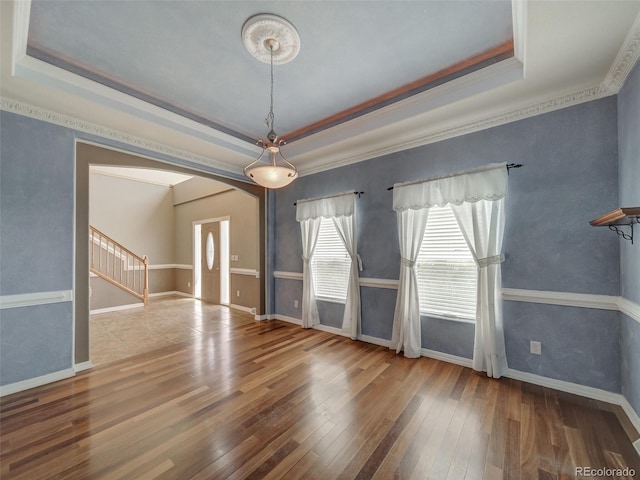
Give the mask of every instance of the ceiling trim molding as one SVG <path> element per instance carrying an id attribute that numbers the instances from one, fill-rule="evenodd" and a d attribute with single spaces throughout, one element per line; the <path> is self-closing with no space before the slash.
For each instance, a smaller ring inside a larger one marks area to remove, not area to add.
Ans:
<path id="1" fill-rule="evenodd" d="M 171 147 L 149 140 L 83 120 L 63 114 L 4 97 L 0 97 L 0 110 L 20 115 L 65 127 L 128 145 L 137 147 L 161 154 L 185 160 L 216 169 L 226 173 L 242 175 L 242 170 L 223 163 L 182 150 Z M 229 177 L 237 180 L 239 178 Z"/>
<path id="2" fill-rule="evenodd" d="M 23 1 L 14 3 L 13 28 L 13 43 L 11 67 L 11 74 L 15 76 L 15 67 L 26 55 L 31 6 L 31 0 L 25 0 Z"/>
<path id="3" fill-rule="evenodd" d="M 640 13 L 636 19 L 614 61 L 603 83 L 608 88 L 614 93 L 618 93 L 623 86 L 628 76 L 640 59 Z"/>
<path id="4" fill-rule="evenodd" d="M 339 158 L 330 163 L 326 163 L 327 157 L 322 156 L 323 164 L 314 166 L 312 162 L 305 168 L 298 168 L 301 176 L 313 174 L 366 160 L 417 147 L 476 132 L 535 116 L 613 95 L 615 92 L 610 91 L 603 83 L 575 92 L 555 97 L 533 104 L 510 110 L 487 117 L 474 120 L 466 119 L 458 124 L 441 130 L 436 130 L 409 140 L 378 148 L 346 157 Z"/>
<path id="5" fill-rule="evenodd" d="M 424 97 L 423 93 L 436 87 L 448 83 L 453 83 L 458 79 L 482 70 L 494 64 L 501 63 L 514 57 L 514 39 L 512 38 L 507 41 L 477 55 L 463 60 L 417 80 L 381 94 L 366 101 L 352 106 L 332 115 L 283 135 L 290 144 L 294 142 L 324 130 L 344 123 L 390 105 L 398 104 L 403 100 L 419 97 Z M 522 72 L 522 67 L 518 64 L 518 71 Z"/>
<path id="6" fill-rule="evenodd" d="M 526 67 L 525 54 L 526 56 L 527 10 L 528 0 L 512 0 L 513 43 L 514 51 L 514 55 L 523 65 L 524 74 L 526 78 Z"/>
<path id="7" fill-rule="evenodd" d="M 522 79 L 522 64 L 516 58 L 512 57 L 413 96 L 409 97 L 336 126 L 318 132 L 310 136 L 302 138 L 287 145 L 287 150 L 291 158 L 295 159 L 327 144 L 329 139 L 333 145 L 342 142 L 347 142 L 359 136 L 382 128 L 391 126 L 397 122 L 413 119 L 441 107 L 458 101 Z M 372 149 L 383 144 L 387 145 L 388 137 L 382 136 L 377 139 Z M 414 135 L 420 135 L 424 129 L 421 121 Z"/>
<path id="8" fill-rule="evenodd" d="M 631 71 L 640 61 L 640 13 L 636 18 L 607 75 L 600 84 L 574 92 L 552 97 L 529 105 L 514 108 L 480 119 L 463 119 L 458 124 L 405 141 L 338 159 L 328 164 L 326 162 L 327 157 L 323 156 L 323 165 L 314 166 L 312 162 L 299 170 L 300 177 L 313 174 L 404 150 L 429 144 L 498 126 L 613 95 L 619 93 Z M 514 24 L 514 41 L 515 57 L 522 62 L 523 74 L 526 75 L 524 57 L 526 49 L 525 45 L 526 9 L 528 0 L 513 0 Z"/>
<path id="9" fill-rule="evenodd" d="M 11 68 L 12 75 L 46 85 L 116 110 L 128 113 L 140 118 L 211 143 L 244 156 L 249 160 L 260 154 L 260 149 L 252 143 L 170 111 L 74 73 L 68 71 L 34 57 L 30 57 L 27 53 L 31 4 L 31 0 L 21 0 L 13 2 L 14 7 L 12 41 L 13 45 Z M 226 165 L 224 169 L 235 168 Z"/>

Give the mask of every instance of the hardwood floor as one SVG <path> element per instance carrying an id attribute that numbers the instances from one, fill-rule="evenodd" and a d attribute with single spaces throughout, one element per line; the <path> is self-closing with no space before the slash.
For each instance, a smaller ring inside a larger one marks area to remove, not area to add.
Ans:
<path id="1" fill-rule="evenodd" d="M 384 348 L 277 321 L 255 323 L 250 316 L 190 300 L 179 307 L 166 306 L 165 318 L 186 310 L 194 332 L 161 348 L 105 364 L 66 380 L 5 397 L 0 402 L 0 476 L 4 479 L 228 479 L 420 479 L 559 479 L 576 478 L 576 467 L 605 468 L 633 468 L 640 479 L 640 460 L 624 430 L 633 428 L 618 419 L 618 407 L 508 379 L 494 380 L 466 368 L 426 358 L 408 360 Z"/>

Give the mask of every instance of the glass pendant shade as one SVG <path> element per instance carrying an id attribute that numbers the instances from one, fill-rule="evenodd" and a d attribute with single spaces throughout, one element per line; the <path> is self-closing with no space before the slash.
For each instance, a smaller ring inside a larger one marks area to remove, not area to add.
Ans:
<path id="1" fill-rule="evenodd" d="M 245 175 L 254 180 L 257 184 L 270 189 L 276 189 L 284 187 L 288 185 L 299 176 L 297 171 L 293 165 L 289 164 L 282 155 L 279 148 L 273 146 L 271 147 L 266 147 L 263 152 L 268 150 L 271 158 L 271 163 L 260 162 L 262 155 L 254 162 L 245 168 Z M 276 155 L 280 155 L 285 164 L 280 166 L 276 162 Z"/>

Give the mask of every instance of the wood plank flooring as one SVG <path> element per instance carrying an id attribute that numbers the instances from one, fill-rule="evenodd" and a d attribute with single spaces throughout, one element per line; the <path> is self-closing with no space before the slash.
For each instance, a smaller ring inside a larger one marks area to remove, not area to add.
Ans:
<path id="1" fill-rule="evenodd" d="M 99 366 L 66 380 L 5 397 L 0 402 L 0 478 L 5 479 L 409 479 L 576 479 L 576 467 L 605 468 L 631 467 L 640 479 L 640 461 L 618 417 L 618 407 L 508 379 L 494 380 L 466 368 L 426 358 L 408 360 L 384 348 L 277 321 L 254 322 L 251 316 L 191 300 L 166 306 L 164 316 L 185 315 L 193 332 L 177 343 Z"/>

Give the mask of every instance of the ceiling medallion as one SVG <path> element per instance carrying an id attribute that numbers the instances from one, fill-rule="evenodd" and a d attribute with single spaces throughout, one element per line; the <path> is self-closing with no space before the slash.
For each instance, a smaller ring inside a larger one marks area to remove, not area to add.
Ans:
<path id="1" fill-rule="evenodd" d="M 279 65 L 287 63 L 294 59 L 299 54 L 301 42 L 299 34 L 293 25 L 285 19 L 275 15 L 269 14 L 260 14 L 249 18 L 242 27 L 242 40 L 245 47 L 249 53 L 261 62 L 269 64 L 271 61 L 271 53 L 268 44 L 269 41 L 275 40 L 273 52 L 273 64 Z"/>

